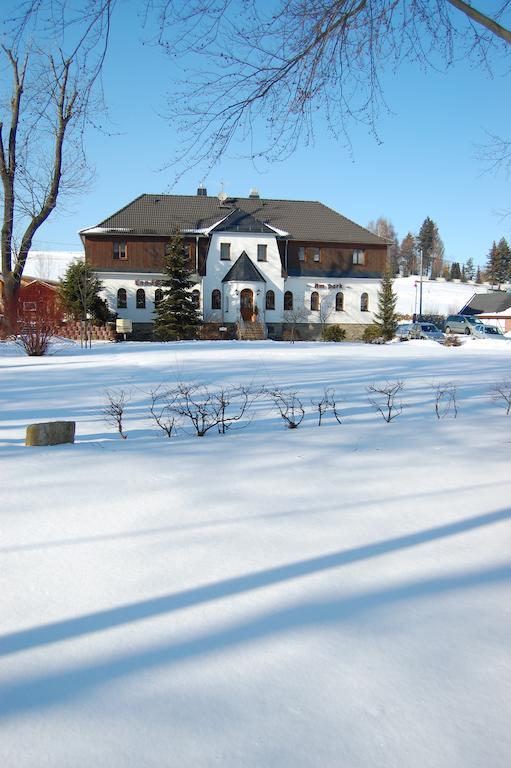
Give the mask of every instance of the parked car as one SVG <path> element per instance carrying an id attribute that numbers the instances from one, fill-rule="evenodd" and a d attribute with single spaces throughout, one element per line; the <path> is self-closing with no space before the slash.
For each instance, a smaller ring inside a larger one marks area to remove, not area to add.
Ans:
<path id="1" fill-rule="evenodd" d="M 498 327 L 481 324 L 475 325 L 474 335 L 480 338 L 488 338 L 509 341 Z"/>
<path id="2" fill-rule="evenodd" d="M 449 315 L 445 322 L 445 331 L 447 334 L 452 333 L 463 333 L 467 335 L 473 334 L 475 326 L 482 323 L 476 317 L 468 315 Z"/>
<path id="3" fill-rule="evenodd" d="M 399 323 L 396 329 L 396 336 L 400 341 L 408 340 L 409 336 L 409 332 L 411 328 L 412 323 Z"/>
<path id="4" fill-rule="evenodd" d="M 427 339 L 439 342 L 443 342 L 445 338 L 444 333 L 434 324 L 426 322 L 419 322 L 415 323 L 412 323 L 410 327 L 408 338 L 413 339 Z"/>

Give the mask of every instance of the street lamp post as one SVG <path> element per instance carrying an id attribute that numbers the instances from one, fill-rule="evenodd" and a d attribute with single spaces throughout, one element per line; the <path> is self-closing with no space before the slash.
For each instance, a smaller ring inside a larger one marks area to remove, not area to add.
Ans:
<path id="1" fill-rule="evenodd" d="M 423 264 L 424 250 L 425 249 L 421 248 L 420 253 L 420 270 L 419 293 L 419 321 L 423 320 L 422 319 L 422 308 L 423 286 Z"/>

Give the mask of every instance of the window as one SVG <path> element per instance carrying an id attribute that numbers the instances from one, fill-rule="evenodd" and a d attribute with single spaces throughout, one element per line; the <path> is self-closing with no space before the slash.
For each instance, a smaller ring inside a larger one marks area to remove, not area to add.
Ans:
<path id="1" fill-rule="evenodd" d="M 298 260 L 303 262 L 304 260 L 305 262 L 305 248 L 303 247 L 299 247 L 298 250 Z"/>
<path id="2" fill-rule="evenodd" d="M 265 244 L 258 244 L 257 249 L 257 261 L 264 262 L 268 261 L 267 260 L 267 245 Z"/>
<path id="3" fill-rule="evenodd" d="M 117 308 L 119 309 L 123 309 L 127 308 L 127 294 L 126 289 L 122 288 L 120 288 L 117 292 Z"/>
<path id="4" fill-rule="evenodd" d="M 136 292 L 136 308 L 139 309 L 145 309 L 146 305 L 146 297 L 145 290 L 143 289 L 138 289 Z"/>
<path id="5" fill-rule="evenodd" d="M 200 290 L 196 289 L 192 291 L 192 302 L 195 309 L 200 309 Z"/>
<path id="6" fill-rule="evenodd" d="M 211 306 L 212 310 L 220 310 L 221 308 L 221 295 L 220 290 L 216 289 L 212 291 L 211 302 Z"/>
<path id="7" fill-rule="evenodd" d="M 220 259 L 223 260 L 230 260 L 230 243 L 221 243 L 220 246 Z"/>
<path id="8" fill-rule="evenodd" d="M 37 303 L 32 301 L 23 301 L 23 310 L 26 311 L 32 312 L 37 310 Z"/>
<path id="9" fill-rule="evenodd" d="M 284 310 L 293 310 L 293 293 L 290 291 L 286 291 L 284 295 Z"/>
<path id="10" fill-rule="evenodd" d="M 266 293 L 266 302 L 265 306 L 266 310 L 274 310 L 275 308 L 275 294 L 273 290 L 268 290 Z"/>
<path id="11" fill-rule="evenodd" d="M 344 310 L 344 296 L 342 292 L 338 292 L 336 295 L 335 306 L 335 310 L 339 312 Z"/>
<path id="12" fill-rule="evenodd" d="M 360 250 L 354 250 L 353 253 L 353 264 L 362 265 L 366 264 L 365 263 L 365 255 L 364 251 Z"/>
<path id="13" fill-rule="evenodd" d="M 158 306 L 161 301 L 162 301 L 163 297 L 163 291 L 160 287 L 155 290 L 154 301 L 155 306 Z"/>
<path id="14" fill-rule="evenodd" d="M 320 306 L 319 297 L 319 293 L 315 291 L 311 293 L 310 303 L 310 307 L 311 311 L 319 311 L 319 304 Z"/>
<path id="15" fill-rule="evenodd" d="M 116 260 L 123 260 L 127 259 L 127 249 L 126 242 L 122 241 L 115 241 L 113 244 L 113 258 Z"/>
<path id="16" fill-rule="evenodd" d="M 367 293 L 364 293 L 361 295 L 360 306 L 361 311 L 365 312 L 369 311 L 369 298 Z"/>
<path id="17" fill-rule="evenodd" d="M 316 262 L 320 262 L 320 248 L 314 248 L 312 249 L 313 253 L 313 261 Z"/>

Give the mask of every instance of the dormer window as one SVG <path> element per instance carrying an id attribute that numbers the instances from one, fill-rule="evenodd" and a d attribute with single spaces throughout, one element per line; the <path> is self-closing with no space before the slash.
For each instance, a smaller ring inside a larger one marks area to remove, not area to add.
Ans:
<path id="1" fill-rule="evenodd" d="M 127 247 L 125 241 L 115 241 L 113 244 L 113 256 L 114 260 L 127 260 Z"/>
<path id="2" fill-rule="evenodd" d="M 358 265 L 364 265 L 365 263 L 365 252 L 362 250 L 357 249 L 353 251 L 353 264 Z"/>
<path id="3" fill-rule="evenodd" d="M 230 243 L 221 242 L 220 247 L 220 259 L 223 260 L 230 260 Z"/>

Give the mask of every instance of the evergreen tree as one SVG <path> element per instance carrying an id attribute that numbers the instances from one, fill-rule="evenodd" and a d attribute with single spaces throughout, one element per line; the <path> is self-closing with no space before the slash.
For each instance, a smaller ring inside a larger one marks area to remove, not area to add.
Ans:
<path id="1" fill-rule="evenodd" d="M 426 217 L 417 236 L 417 249 L 420 257 L 421 250 L 423 257 L 423 274 L 431 274 L 432 277 L 439 277 L 442 273 L 444 253 L 444 246 L 439 234 L 438 228 L 436 224 L 430 217 Z"/>
<path id="2" fill-rule="evenodd" d="M 81 261 L 74 261 L 68 267 L 59 285 L 59 296 L 64 310 L 76 320 L 86 320 L 89 316 L 92 320 L 105 323 L 111 316 L 107 303 L 99 295 L 103 287 L 101 282 L 89 264 Z"/>
<path id="3" fill-rule="evenodd" d="M 154 334 L 157 339 L 164 341 L 190 339 L 196 336 L 200 321 L 198 310 L 194 304 L 190 290 L 195 283 L 191 278 L 191 273 L 181 234 L 176 232 L 166 247 L 166 251 L 163 286 L 163 297 L 155 309 Z"/>
<path id="4" fill-rule="evenodd" d="M 453 280 L 457 279 L 460 280 L 462 276 L 461 271 L 460 264 L 457 262 L 453 262 L 451 266 L 450 275 L 450 279 Z"/>
<path id="5" fill-rule="evenodd" d="M 415 236 L 409 231 L 403 240 L 402 240 L 399 251 L 400 267 L 402 273 L 405 277 L 411 274 L 417 274 L 417 248 Z"/>
<path id="6" fill-rule="evenodd" d="M 464 263 L 461 267 L 461 281 L 466 284 L 467 280 L 465 266 L 465 264 Z"/>
<path id="7" fill-rule="evenodd" d="M 393 282 L 392 267 L 389 265 L 382 278 L 380 288 L 378 294 L 378 311 L 375 315 L 376 324 L 380 327 L 382 336 L 387 341 L 391 340 L 395 335 L 397 327 L 397 319 L 395 310 L 397 299 L 397 295 L 393 289 Z"/>
<path id="8" fill-rule="evenodd" d="M 470 257 L 464 266 L 464 268 L 466 279 L 470 281 L 474 279 L 475 273 L 474 261 L 473 261 L 472 257 Z"/>
<path id="9" fill-rule="evenodd" d="M 482 282 L 481 270 L 479 266 L 477 268 L 476 276 L 475 280 L 476 284 L 481 284 Z"/>
<path id="10" fill-rule="evenodd" d="M 496 243 L 494 241 L 488 255 L 486 269 L 486 279 L 493 285 L 500 284 L 501 269 L 499 252 Z"/>
<path id="11" fill-rule="evenodd" d="M 508 243 L 505 238 L 501 238 L 497 246 L 499 261 L 499 269 L 498 280 L 499 284 L 507 282 L 511 279 L 511 250 Z"/>

